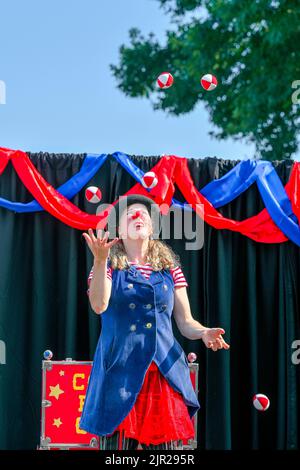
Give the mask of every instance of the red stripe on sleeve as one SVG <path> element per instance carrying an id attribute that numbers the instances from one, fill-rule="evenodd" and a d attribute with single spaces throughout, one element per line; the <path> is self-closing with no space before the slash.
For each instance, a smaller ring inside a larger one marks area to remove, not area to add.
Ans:
<path id="1" fill-rule="evenodd" d="M 174 282 L 174 287 L 188 287 L 188 284 L 184 275 L 180 267 L 178 265 L 176 268 L 170 269 Z"/>
<path id="2" fill-rule="evenodd" d="M 89 274 L 87 281 L 88 286 L 87 295 L 89 295 L 89 289 L 91 281 L 93 277 L 93 268 L 92 268 Z M 112 281 L 112 269 L 113 268 L 109 267 L 107 269 L 107 278 Z"/>

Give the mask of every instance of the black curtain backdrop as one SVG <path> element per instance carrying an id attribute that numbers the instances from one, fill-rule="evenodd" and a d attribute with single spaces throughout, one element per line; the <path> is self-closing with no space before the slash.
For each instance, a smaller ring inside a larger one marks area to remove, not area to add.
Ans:
<path id="1" fill-rule="evenodd" d="M 209 327 L 222 326 L 226 331 L 225 337 L 231 344 L 231 350 L 214 352 L 206 349 L 202 341 L 190 341 L 179 334 L 174 320 L 174 333 L 187 354 L 192 350 L 198 355 L 199 369 L 199 399 L 202 407 L 198 414 L 198 447 L 202 449 L 299 449 L 300 433 L 300 366 L 292 363 L 292 342 L 300 337 L 300 300 L 299 296 L 300 274 L 300 249 L 290 241 L 280 244 L 264 244 L 255 242 L 242 235 L 226 230 L 216 230 L 205 223 L 205 239 L 203 249 L 196 251 L 186 251 L 184 240 L 165 240 L 180 256 L 183 270 L 189 284 L 188 293 L 194 318 Z M 0 208 L 0 340 L 6 344 L 6 364 L 0 365 L 0 449 L 35 449 L 39 443 L 41 408 L 41 364 L 43 351 L 50 348 L 54 353 L 54 359 L 92 360 L 100 331 L 100 318 L 91 310 L 86 293 L 87 279 L 93 260 L 80 231 L 63 224 L 46 212 L 19 214 Z M 28 153 L 30 159 L 47 181 L 56 188 L 79 171 L 86 154 Z M 135 184 L 135 180 L 110 156 L 94 178 L 87 184 L 99 186 L 103 194 L 102 202 L 111 203 Z M 214 158 L 190 159 L 189 167 L 197 188 L 201 189 L 211 180 L 222 177 L 239 162 Z M 236 200 L 220 209 L 224 216 L 239 220 L 257 214 L 264 206 L 255 184 Z M 0 196 L 13 201 L 28 202 L 33 199 L 9 163 L 0 179 Z M 271 401 L 270 409 L 264 413 L 257 412 L 252 405 L 252 395 L 257 392 L 268 394 Z M 132 156 L 132 161 L 144 171 L 150 170 L 159 160 L 159 156 Z M 288 180 L 293 161 L 275 162 L 273 164 L 284 185 Z M 79 209 L 95 214 L 96 207 L 87 202 L 83 189 L 72 201 Z M 177 191 L 174 196 L 183 202 L 181 194 Z"/>

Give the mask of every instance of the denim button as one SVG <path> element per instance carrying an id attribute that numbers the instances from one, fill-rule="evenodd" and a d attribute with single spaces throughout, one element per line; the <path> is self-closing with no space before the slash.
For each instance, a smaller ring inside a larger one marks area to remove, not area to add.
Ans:
<path id="1" fill-rule="evenodd" d="M 136 307 L 136 304 L 134 303 L 130 303 L 129 306 L 132 310 L 133 309 Z"/>
<path id="2" fill-rule="evenodd" d="M 152 327 L 152 323 L 148 322 L 150 323 L 148 323 L 144 326 L 147 328 L 151 328 Z"/>
<path id="3" fill-rule="evenodd" d="M 133 287 L 133 284 L 131 283 L 129 283 L 127 287 L 130 289 L 134 288 Z"/>
<path id="4" fill-rule="evenodd" d="M 136 325 L 134 324 L 133 324 L 130 326 L 130 330 L 133 331 L 137 330 L 136 329 Z"/>
<path id="5" fill-rule="evenodd" d="M 167 306 L 166 304 L 163 304 L 162 307 L 163 310 L 166 310 Z"/>
<path id="6" fill-rule="evenodd" d="M 165 283 L 163 286 L 164 290 L 168 290 L 168 287 Z"/>

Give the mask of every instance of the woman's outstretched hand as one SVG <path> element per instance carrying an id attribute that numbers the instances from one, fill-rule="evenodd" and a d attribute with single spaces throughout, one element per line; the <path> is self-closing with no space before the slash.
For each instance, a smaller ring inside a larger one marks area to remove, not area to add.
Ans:
<path id="1" fill-rule="evenodd" d="M 117 236 L 113 241 L 107 242 L 109 234 L 107 230 L 102 238 L 100 235 L 100 230 L 98 230 L 97 237 L 95 237 L 93 230 L 90 228 L 87 233 L 82 233 L 87 243 L 89 248 L 94 256 L 94 260 L 99 262 L 104 261 L 108 258 L 109 254 L 110 248 L 120 240 Z"/>
<path id="2" fill-rule="evenodd" d="M 222 336 L 225 332 L 224 329 L 220 328 L 206 328 L 204 332 L 203 331 L 202 339 L 207 348 L 211 348 L 214 351 L 216 351 L 223 348 L 225 349 L 229 349 L 230 345 L 225 342 Z"/>

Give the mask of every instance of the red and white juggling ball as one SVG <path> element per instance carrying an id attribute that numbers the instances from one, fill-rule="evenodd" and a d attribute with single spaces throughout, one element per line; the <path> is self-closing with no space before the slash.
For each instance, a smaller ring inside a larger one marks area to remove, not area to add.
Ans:
<path id="1" fill-rule="evenodd" d="M 253 397 L 253 404 L 255 408 L 259 411 L 265 411 L 269 408 L 270 404 L 270 400 L 269 399 L 266 395 L 262 394 L 255 394 Z"/>
<path id="2" fill-rule="evenodd" d="M 194 362 L 196 361 L 197 357 L 197 356 L 194 352 L 190 352 L 188 355 L 188 361 L 193 363 Z"/>
<path id="3" fill-rule="evenodd" d="M 171 73 L 167 72 L 162 72 L 157 79 L 157 84 L 161 89 L 165 89 L 171 87 L 174 81 L 174 79 Z"/>
<path id="4" fill-rule="evenodd" d="M 101 191 L 98 187 L 92 186 L 91 186 L 87 188 L 85 192 L 85 196 L 88 201 L 92 203 L 98 203 L 101 201 L 102 195 Z"/>
<path id="5" fill-rule="evenodd" d="M 205 74 L 201 79 L 201 84 L 203 88 L 207 91 L 210 91 L 216 88 L 218 84 L 217 79 L 214 75 L 210 74 Z"/>
<path id="6" fill-rule="evenodd" d="M 145 173 L 142 179 L 142 184 L 144 188 L 146 188 L 151 189 L 157 185 L 158 181 L 158 179 L 155 173 L 151 171 L 146 173 Z"/>

